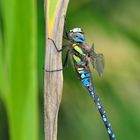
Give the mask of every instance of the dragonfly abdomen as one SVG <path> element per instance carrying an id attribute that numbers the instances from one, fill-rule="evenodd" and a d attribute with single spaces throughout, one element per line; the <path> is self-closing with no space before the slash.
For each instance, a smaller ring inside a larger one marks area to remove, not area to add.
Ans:
<path id="1" fill-rule="evenodd" d="M 114 134 L 110 123 L 106 114 L 106 112 L 103 106 L 100 101 L 99 97 L 96 94 L 94 90 L 93 82 L 91 80 L 91 75 L 90 71 L 88 67 L 79 67 L 77 68 L 76 68 L 78 75 L 79 78 L 83 85 L 83 86 L 87 88 L 89 93 L 92 97 L 99 112 L 101 116 L 107 130 L 108 134 L 110 138 L 110 140 L 116 140 L 115 134 Z"/>
<path id="2" fill-rule="evenodd" d="M 84 52 L 79 46 L 75 45 L 73 45 L 74 49 L 73 47 L 73 52 L 72 57 L 73 55 L 74 66 L 76 70 L 78 77 L 82 83 L 83 86 L 87 89 L 89 93 L 92 97 L 99 112 L 101 116 L 107 130 L 110 140 L 116 140 L 115 134 L 113 132 L 112 128 L 105 111 L 103 106 L 100 101 L 100 100 L 96 94 L 95 93 L 93 84 L 91 74 L 90 69 L 88 65 L 87 54 L 85 53 Z"/>

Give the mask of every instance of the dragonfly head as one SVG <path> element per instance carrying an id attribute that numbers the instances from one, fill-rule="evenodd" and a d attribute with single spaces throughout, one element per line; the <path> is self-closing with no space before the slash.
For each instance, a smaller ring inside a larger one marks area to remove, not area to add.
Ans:
<path id="1" fill-rule="evenodd" d="M 81 28 L 75 28 L 71 30 L 70 30 L 68 35 L 71 41 L 77 43 L 83 43 L 85 41 L 84 34 Z"/>

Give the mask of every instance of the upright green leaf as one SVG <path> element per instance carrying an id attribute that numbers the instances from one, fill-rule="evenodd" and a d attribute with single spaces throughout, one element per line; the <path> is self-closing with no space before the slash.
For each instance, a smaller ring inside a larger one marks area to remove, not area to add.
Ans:
<path id="1" fill-rule="evenodd" d="M 2 10 L 3 16 L 3 27 L 4 37 L 3 35 L 4 44 L 0 43 L 0 48 L 5 50 L 0 52 L 4 57 L 0 61 L 0 66 L 2 67 L 0 75 L 0 84 L 2 84 L 0 89 L 2 93 L 2 99 L 4 96 L 4 100 L 7 110 L 11 140 L 38 140 L 38 123 L 37 100 L 37 16 L 36 18 L 37 13 L 36 2 L 33 0 L 14 0 L 10 1 L 4 0 L 2 2 L 3 12 Z M 2 36 L 0 32 L 0 41 L 2 40 Z"/>

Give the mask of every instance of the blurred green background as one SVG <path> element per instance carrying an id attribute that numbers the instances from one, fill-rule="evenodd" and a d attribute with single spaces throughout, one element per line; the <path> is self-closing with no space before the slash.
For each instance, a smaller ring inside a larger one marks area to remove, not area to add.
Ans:
<path id="1" fill-rule="evenodd" d="M 94 41 L 96 51 L 104 53 L 106 65 L 103 77 L 101 79 L 95 70 L 93 70 L 93 75 L 96 91 L 104 105 L 118 140 L 138 140 L 140 136 L 140 84 L 140 67 L 139 63 L 140 59 L 140 12 L 139 8 L 140 2 L 139 0 L 87 0 L 70 0 L 66 17 L 68 28 L 80 27 L 85 31 L 86 40 L 90 46 Z M 16 10 L 11 1 L 11 5 L 8 1 L 0 0 L 0 50 L 0 73 L 0 126 L 0 140 L 14 140 L 19 139 L 19 136 L 15 136 L 16 139 L 12 139 L 10 134 L 12 129 L 13 130 L 17 131 L 20 125 L 19 122 L 26 117 L 28 123 L 25 124 L 21 130 L 23 130 L 23 134 L 19 134 L 21 138 L 24 134 L 28 137 L 19 140 L 27 140 L 27 138 L 31 140 L 44 140 L 43 119 L 43 73 L 45 34 L 44 29 L 43 0 L 35 1 L 31 0 L 19 2 L 15 0 Z M 108 138 L 106 131 L 100 116 L 86 90 L 82 87 L 80 82 L 78 81 L 71 62 L 69 60 L 69 67 L 64 72 L 64 84 L 63 97 L 59 113 L 58 140 L 86 140 L 94 139 L 99 140 L 107 140 Z M 5 76 L 10 75 L 14 77 L 17 74 L 32 78 L 18 79 L 19 78 L 12 79 L 11 84 L 4 80 L 3 73 L 6 69 Z M 16 86 L 19 87 L 23 85 L 27 88 L 31 96 L 27 96 L 21 92 L 22 86 L 16 94 Z M 14 86 L 15 88 L 9 97 L 5 95 L 8 88 Z M 14 126 L 9 124 L 10 116 L 14 117 L 15 121 Z M 16 109 L 18 104 L 21 105 L 23 101 L 23 110 Z M 20 120 L 16 119 L 22 115 L 24 116 Z M 32 7 L 31 12 L 25 9 L 29 8 Z M 23 9 L 24 9 L 20 14 L 15 14 Z M 7 53 L 6 47 L 11 48 Z M 9 42 L 7 46 L 6 42 L 8 38 Z M 28 56 L 26 60 L 21 58 Z M 28 110 L 28 106 L 32 106 L 32 108 Z M 12 8 L 15 9 L 13 13 L 11 12 Z M 22 48 L 26 45 L 24 52 Z M 36 83 L 30 85 L 33 81 Z M 10 112 L 13 112 L 17 115 L 14 115 Z M 25 20 L 30 21 L 28 24 Z M 21 32 L 23 36 L 19 36 Z M 12 58 L 12 62 L 8 59 Z M 16 66 L 14 64 L 16 58 Z M 29 62 L 29 66 L 25 65 Z M 21 97 L 17 97 L 18 93 Z M 14 48 L 11 46 L 17 46 Z M 13 86 L 12 83 L 16 83 Z"/>

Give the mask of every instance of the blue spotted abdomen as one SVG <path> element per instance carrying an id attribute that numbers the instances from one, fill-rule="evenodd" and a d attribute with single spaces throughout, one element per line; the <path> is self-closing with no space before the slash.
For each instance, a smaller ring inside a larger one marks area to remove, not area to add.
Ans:
<path id="1" fill-rule="evenodd" d="M 90 76 L 92 76 L 90 70 L 87 66 L 83 67 L 80 67 L 76 68 L 76 71 L 79 79 L 82 83 L 83 86 L 88 89 L 89 92 L 92 92 L 94 90 L 93 87 L 92 77 Z"/>
<path id="2" fill-rule="evenodd" d="M 112 128 L 107 116 L 103 106 L 100 101 L 99 97 L 95 94 L 93 83 L 92 84 L 92 79 L 90 71 L 87 67 L 87 70 L 85 66 L 85 68 L 83 67 L 78 68 L 76 69 L 78 76 L 81 81 L 83 85 L 83 86 L 87 88 L 89 93 L 92 97 L 94 101 L 97 108 L 98 109 L 104 123 L 107 130 L 108 134 L 110 138 L 110 140 L 116 140 L 115 135 L 113 132 Z"/>

